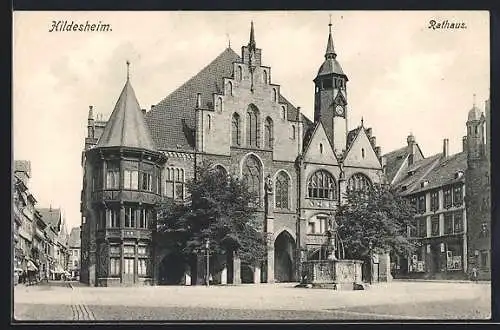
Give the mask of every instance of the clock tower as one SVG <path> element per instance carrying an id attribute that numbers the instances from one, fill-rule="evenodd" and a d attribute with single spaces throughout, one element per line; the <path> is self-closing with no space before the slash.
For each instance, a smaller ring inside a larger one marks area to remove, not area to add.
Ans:
<path id="1" fill-rule="evenodd" d="M 341 155 L 346 150 L 347 130 L 347 93 L 346 84 L 348 79 L 337 60 L 337 56 L 334 47 L 331 29 L 332 25 L 330 21 L 329 28 L 329 34 L 325 56 L 325 60 L 321 66 L 314 81 L 315 84 L 314 121 L 321 121 L 333 147 L 336 155 Z"/>

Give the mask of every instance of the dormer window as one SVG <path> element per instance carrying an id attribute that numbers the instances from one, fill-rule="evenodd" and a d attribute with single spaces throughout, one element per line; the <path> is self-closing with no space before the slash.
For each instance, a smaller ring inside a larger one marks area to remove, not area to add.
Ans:
<path id="1" fill-rule="evenodd" d="M 463 171 L 459 171 L 455 173 L 455 179 L 462 178 L 464 174 Z"/>
<path id="2" fill-rule="evenodd" d="M 421 182 L 421 188 L 422 188 L 426 187 L 429 183 L 429 181 L 428 180 L 424 180 L 426 181 Z"/>
<path id="3" fill-rule="evenodd" d="M 401 188 L 402 191 L 406 191 L 407 190 L 407 186 L 405 185 L 404 184 Z"/>

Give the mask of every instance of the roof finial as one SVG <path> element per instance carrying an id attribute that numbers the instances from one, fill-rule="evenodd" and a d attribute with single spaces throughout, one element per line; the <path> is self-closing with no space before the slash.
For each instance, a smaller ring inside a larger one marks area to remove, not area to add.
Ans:
<path id="1" fill-rule="evenodd" d="M 336 58 L 336 54 L 334 48 L 332 33 L 332 26 L 331 19 L 331 15 L 330 13 L 330 18 L 328 26 L 329 26 L 329 34 L 325 56 L 326 59 L 331 58 Z"/>
<path id="2" fill-rule="evenodd" d="M 364 120 L 362 116 L 361 121 L 361 127 L 364 127 Z"/>
<path id="3" fill-rule="evenodd" d="M 127 68 L 127 80 L 129 80 L 130 76 L 130 69 L 129 71 L 130 67 L 130 63 L 128 59 L 126 62 Z"/>
<path id="4" fill-rule="evenodd" d="M 230 36 L 231 35 L 227 34 L 226 35 L 228 39 L 228 48 L 231 48 L 231 41 Z"/>
<path id="5" fill-rule="evenodd" d="M 250 37 L 249 46 L 251 49 L 255 49 L 256 47 L 255 37 L 254 30 L 253 19 L 251 22 L 251 26 Z"/>
<path id="6" fill-rule="evenodd" d="M 474 92 L 473 97 L 473 107 L 476 107 L 476 95 Z"/>

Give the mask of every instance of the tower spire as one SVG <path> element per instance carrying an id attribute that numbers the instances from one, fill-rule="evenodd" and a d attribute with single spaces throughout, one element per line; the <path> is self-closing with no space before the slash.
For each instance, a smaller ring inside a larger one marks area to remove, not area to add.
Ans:
<path id="1" fill-rule="evenodd" d="M 476 95 L 474 92 L 473 97 L 473 107 L 476 107 Z"/>
<path id="2" fill-rule="evenodd" d="M 253 21 L 251 21 L 251 27 L 250 36 L 249 45 L 248 43 L 249 48 L 255 50 L 256 46 L 255 38 L 254 29 Z"/>
<path id="3" fill-rule="evenodd" d="M 126 62 L 127 68 L 127 80 L 129 80 L 130 76 L 130 69 L 129 71 L 130 67 L 130 63 L 128 59 Z"/>
<path id="4" fill-rule="evenodd" d="M 336 58 L 337 54 L 335 52 L 334 47 L 332 33 L 332 29 L 331 16 L 330 14 L 329 29 L 329 35 L 328 39 L 326 52 L 325 54 L 325 58 Z"/>

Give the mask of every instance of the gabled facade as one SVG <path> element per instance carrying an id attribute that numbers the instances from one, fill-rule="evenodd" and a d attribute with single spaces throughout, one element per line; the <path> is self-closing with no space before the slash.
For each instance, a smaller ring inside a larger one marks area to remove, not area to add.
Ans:
<path id="1" fill-rule="evenodd" d="M 212 275 L 217 283 L 295 281 L 301 277 L 300 261 L 320 257 L 319 246 L 326 241 L 327 219 L 342 201 L 342 197 L 348 188 L 361 189 L 369 185 L 384 182 L 380 152 L 370 128 L 365 128 L 363 123 L 352 131 L 348 130 L 347 76 L 341 68 L 334 49 L 331 25 L 325 58 L 315 78 L 314 122 L 308 119 L 282 95 L 280 85 L 272 79 L 272 68 L 263 63 L 262 50 L 257 47 L 254 27 L 251 23 L 249 43 L 242 47 L 239 55 L 229 47 L 197 74 L 166 97 L 144 114 L 148 130 L 128 128 L 122 135 L 137 134 L 136 141 L 146 141 L 132 150 L 141 150 L 134 157 L 153 169 L 154 190 L 149 200 L 143 189 L 143 179 L 139 176 L 137 188 L 124 188 L 125 166 L 116 166 L 119 180 L 114 189 L 106 188 L 109 169 L 102 164 L 127 158 L 116 153 L 127 148 L 117 143 L 111 147 L 106 145 L 113 127 L 128 127 L 115 124 L 117 118 L 127 118 L 114 114 L 120 107 L 116 107 L 101 133 L 96 129 L 92 111 L 89 115 L 89 129 L 83 163 L 85 175 L 82 196 L 82 280 L 93 285 L 113 285 L 140 284 L 145 282 L 122 276 L 131 269 L 135 275 L 140 267 L 138 255 L 132 262 L 125 261 L 129 254 L 127 232 L 135 233 L 130 238 L 136 248 L 145 244 L 153 250 L 144 257 L 148 260 L 147 277 L 152 283 L 191 284 L 202 283 L 205 271 L 203 259 L 186 266 L 155 236 L 159 235 L 152 227 L 151 237 L 137 234 L 137 224 L 132 231 L 125 225 L 129 216 L 124 212 L 115 213 L 112 224 L 107 220 L 99 226 L 95 225 L 99 219 L 108 217 L 98 215 L 97 209 L 107 210 L 114 203 L 149 205 L 161 197 L 183 200 L 188 197 L 185 184 L 193 176 L 196 165 L 207 161 L 224 173 L 244 179 L 260 198 L 262 207 L 258 212 L 264 229 L 273 235 L 267 261 L 257 268 L 242 264 L 237 254 L 227 256 L 227 268 Z M 98 249 L 99 237 L 110 244 L 117 244 L 113 251 L 116 261 L 96 267 L 96 261 L 112 252 Z M 388 259 L 381 258 L 379 273 L 382 280 L 389 278 Z M 133 116 L 143 115 L 135 104 Z M 107 273 L 106 280 L 101 281 L 99 273 Z M 128 80 L 125 89 L 131 89 Z"/>
<path id="2" fill-rule="evenodd" d="M 454 155 L 449 155 L 449 139 L 443 139 L 443 153 L 424 158 L 413 135 L 408 136 L 408 146 L 384 155 L 387 176 L 394 188 L 413 202 L 417 210 L 414 226 L 408 229 L 408 235 L 419 243 L 419 247 L 413 256 L 397 256 L 395 273 L 400 277 L 441 278 L 469 279 L 473 266 L 478 267 L 480 278 L 490 279 L 490 215 L 489 196 L 490 192 L 489 175 L 489 159 L 486 146 L 486 119 L 479 109 L 475 106 L 469 111 L 467 125 L 467 135 L 463 139 L 463 151 Z"/>

